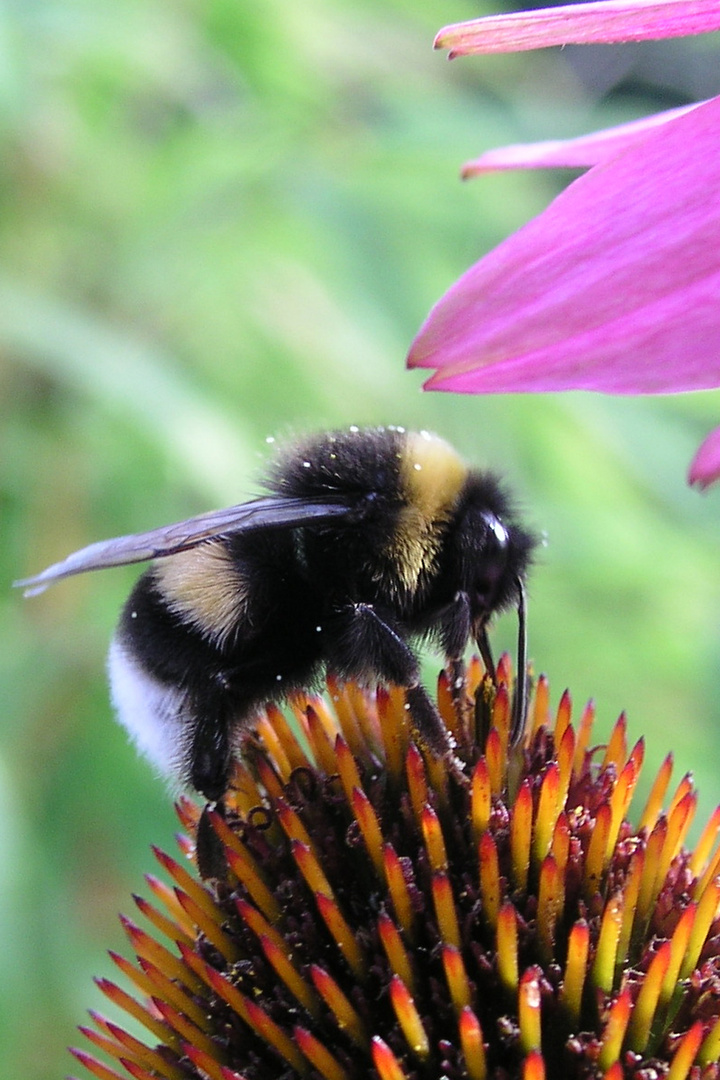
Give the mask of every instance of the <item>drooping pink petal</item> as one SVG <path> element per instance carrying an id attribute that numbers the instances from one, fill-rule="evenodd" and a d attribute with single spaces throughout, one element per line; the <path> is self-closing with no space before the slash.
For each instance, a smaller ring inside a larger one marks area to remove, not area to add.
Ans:
<path id="1" fill-rule="evenodd" d="M 435 48 L 448 48 L 450 59 L 459 55 L 521 51 L 559 45 L 597 43 L 623 42 L 691 35 L 720 29 L 720 5 L 717 0 L 596 0 L 591 2 L 484 17 L 450 25 L 440 30 L 435 39 Z"/>
<path id="2" fill-rule="evenodd" d="M 696 486 L 704 490 L 711 484 L 720 480 L 720 428 L 716 428 L 708 435 L 699 448 L 692 461 L 688 473 L 688 483 L 692 486 Z"/>
<path id="3" fill-rule="evenodd" d="M 712 100 L 649 133 L 629 148 L 576 180 L 542 213 L 471 268 L 436 304 L 411 347 L 409 366 L 438 368 L 427 387 L 465 392 L 514 392 L 583 389 L 617 393 L 661 393 L 720 386 L 720 98 Z"/>
<path id="4" fill-rule="evenodd" d="M 684 114 L 697 106 L 693 104 L 659 113 L 637 120 L 571 139 L 509 145 L 488 151 L 463 166 L 461 174 L 464 179 L 491 172 L 518 169 L 555 167 L 572 168 L 588 168 L 605 160 L 630 146 L 649 131 Z"/>

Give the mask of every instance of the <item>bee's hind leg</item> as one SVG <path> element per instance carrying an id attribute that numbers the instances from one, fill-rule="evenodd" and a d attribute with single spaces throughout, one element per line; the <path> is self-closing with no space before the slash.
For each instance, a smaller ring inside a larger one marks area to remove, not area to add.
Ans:
<path id="1" fill-rule="evenodd" d="M 225 817 L 224 797 L 229 787 L 232 764 L 231 736 L 227 703 L 221 700 L 221 694 L 209 694 L 203 701 L 202 709 L 196 709 L 198 716 L 193 730 L 189 748 L 188 765 L 189 778 L 193 787 L 208 800 L 201 813 L 196 832 L 196 862 L 202 879 L 226 877 L 227 867 L 223 846 L 209 817 L 212 810 Z"/>
<path id="2" fill-rule="evenodd" d="M 222 879 L 226 877 L 227 867 L 223 844 L 214 827 L 209 814 L 213 811 L 217 812 L 221 817 L 225 818 L 225 809 L 223 801 L 206 803 L 201 813 L 197 827 L 195 845 L 195 857 L 199 875 L 204 880 L 213 878 Z"/>

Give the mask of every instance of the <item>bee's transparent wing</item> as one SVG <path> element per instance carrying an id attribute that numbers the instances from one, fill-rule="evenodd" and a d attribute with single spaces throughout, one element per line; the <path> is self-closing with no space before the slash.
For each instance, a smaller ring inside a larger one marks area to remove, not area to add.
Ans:
<path id="1" fill-rule="evenodd" d="M 38 594 L 59 579 L 89 571 L 164 557 L 192 548 L 214 538 L 257 529 L 292 528 L 350 515 L 354 509 L 349 503 L 330 499 L 314 500 L 268 496 L 216 511 L 212 511 L 180 522 L 142 533 L 128 535 L 94 543 L 70 555 L 65 559 L 48 567 L 36 576 L 14 582 L 15 586 L 24 588 L 27 596 Z"/>

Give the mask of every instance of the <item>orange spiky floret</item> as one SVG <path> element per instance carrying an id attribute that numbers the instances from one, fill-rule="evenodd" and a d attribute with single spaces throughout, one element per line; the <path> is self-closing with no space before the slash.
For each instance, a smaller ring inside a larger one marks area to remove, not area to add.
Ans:
<path id="1" fill-rule="evenodd" d="M 444 1073 L 460 1078 L 631 1080 L 654 1073 L 672 1080 L 718 1080 L 720 1045 L 719 809 L 712 815 L 693 853 L 683 847 L 697 801 L 689 776 L 682 779 L 663 811 L 673 763 L 665 759 L 637 828 L 628 823 L 629 806 L 642 768 L 642 739 L 628 752 L 627 721 L 620 717 L 600 758 L 590 747 L 595 707 L 585 708 L 575 728 L 568 693 L 551 714 L 548 680 L 539 680 L 522 739 L 512 746 L 510 664 L 502 661 L 494 703 L 476 664 L 467 691 L 479 685 L 491 719 L 482 736 L 471 698 L 460 702 L 443 675 L 438 703 L 466 764 L 466 782 L 451 761 L 427 756 L 415 745 L 401 691 L 393 688 L 372 694 L 332 681 L 329 705 L 319 698 L 293 700 L 291 720 L 274 708 L 262 718 L 223 811 L 207 813 L 225 852 L 227 869 L 221 881 L 200 882 L 187 866 L 158 851 L 157 856 L 173 887 L 148 877 L 156 906 L 138 897 L 138 907 L 170 948 L 125 919 L 136 962 L 113 955 L 114 963 L 147 1000 L 144 1004 L 106 978 L 98 984 L 113 1003 L 144 1025 L 156 1046 L 148 1046 L 115 1023 L 93 1013 L 94 1028 L 83 1029 L 96 1049 L 112 1058 L 112 1066 L 79 1049 L 76 1060 L 101 1080 L 121 1077 L 228 1080 L 291 1078 L 418 1080 Z M 185 799 L 178 810 L 191 836 L 200 815 Z"/>

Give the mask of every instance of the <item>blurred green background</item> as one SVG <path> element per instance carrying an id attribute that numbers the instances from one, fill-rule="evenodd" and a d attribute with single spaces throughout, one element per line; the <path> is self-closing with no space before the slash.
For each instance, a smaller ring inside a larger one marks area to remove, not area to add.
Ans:
<path id="1" fill-rule="evenodd" d="M 676 750 L 676 779 L 691 768 L 701 789 L 701 821 L 715 804 L 720 753 L 720 566 L 720 493 L 691 493 L 683 476 L 697 442 L 720 418 L 719 394 L 625 401 L 582 395 L 479 399 L 421 394 L 421 375 L 404 372 L 404 353 L 433 301 L 477 258 L 543 206 L 569 177 L 543 173 L 458 182 L 461 161 L 501 142 L 573 135 L 718 91 L 717 54 L 709 40 L 448 62 L 430 48 L 440 25 L 479 13 L 463 0 L 302 0 L 245 4 L 232 0 L 37 0 L 0 5 L 0 725 L 0 1074 L 38 1080 L 76 1071 L 65 1049 L 88 1006 L 103 1007 L 91 976 L 114 974 L 105 948 L 127 951 L 117 917 L 153 865 L 150 842 L 174 850 L 175 819 L 168 795 L 112 722 L 104 680 L 104 656 L 119 608 L 136 574 L 132 567 L 74 579 L 31 601 L 10 590 L 11 582 L 95 539 L 148 528 L 251 495 L 267 437 L 333 425 L 391 422 L 436 429 L 470 459 L 506 471 L 533 526 L 548 535 L 531 586 L 530 633 L 536 668 L 550 674 L 554 702 L 568 685 L 578 706 L 594 695 L 603 733 L 626 707 L 631 738 L 648 736 L 645 786 L 668 748 Z M 498 626 L 496 640 L 512 648 L 513 619 Z"/>

